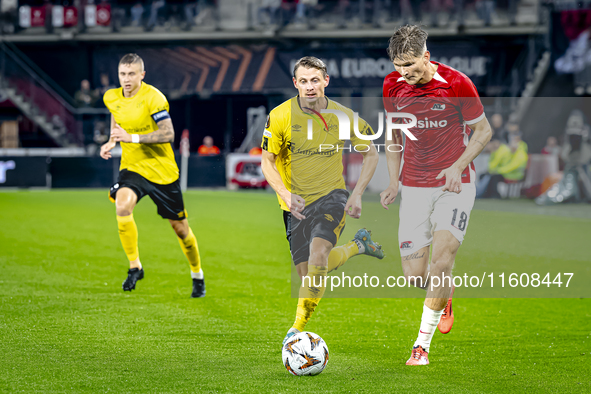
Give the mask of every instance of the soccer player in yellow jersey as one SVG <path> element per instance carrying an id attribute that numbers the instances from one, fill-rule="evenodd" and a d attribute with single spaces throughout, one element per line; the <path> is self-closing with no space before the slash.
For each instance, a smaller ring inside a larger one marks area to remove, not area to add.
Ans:
<path id="1" fill-rule="evenodd" d="M 314 57 L 304 57 L 295 64 L 293 82 L 299 94 L 270 111 L 263 137 L 262 146 L 263 151 L 262 170 L 267 180 L 276 192 L 281 206 L 293 262 L 303 282 L 300 290 L 295 322 L 283 341 L 284 346 L 290 337 L 303 330 L 324 293 L 327 273 L 343 265 L 349 258 L 358 254 L 366 254 L 382 259 L 384 255 L 379 245 L 372 241 L 369 230 L 363 229 L 359 230 L 352 241 L 340 247 L 335 247 L 345 224 L 345 214 L 358 219 L 361 213 L 361 197 L 375 171 L 378 161 L 378 154 L 371 141 L 359 139 L 353 132 L 354 115 L 351 110 L 327 98 L 324 91 L 329 82 L 326 66 L 321 60 Z M 343 173 L 342 154 L 346 141 L 339 139 L 339 120 L 336 114 L 321 113 L 324 110 L 339 110 L 349 118 L 352 145 L 362 152 L 364 159 L 361 173 L 351 197 L 346 189 Z M 358 120 L 358 130 L 365 135 L 373 134 L 371 127 L 362 119 Z M 313 127 L 312 136 L 308 134 L 309 123 Z"/>
<path id="2" fill-rule="evenodd" d="M 196 238 L 188 224 L 179 181 L 179 172 L 171 145 L 174 140 L 174 130 L 169 112 L 169 105 L 165 96 L 157 89 L 143 82 L 145 74 L 143 61 L 137 54 L 127 54 L 119 61 L 118 72 L 121 88 L 108 90 L 104 96 L 104 101 L 111 114 L 111 139 L 101 147 L 100 156 L 108 160 L 117 142 L 121 143 L 122 153 L 119 177 L 117 182 L 111 187 L 109 196 L 115 203 L 120 240 L 130 263 L 127 279 L 123 282 L 123 291 L 135 290 L 136 282 L 144 277 L 144 270 L 140 261 L 138 246 L 138 231 L 133 216 L 133 210 L 140 199 L 147 195 L 153 200 L 161 217 L 168 219 L 178 238 L 182 250 L 189 261 L 193 283 L 192 297 L 196 298 L 205 296 L 205 287 L 199 252 Z"/>

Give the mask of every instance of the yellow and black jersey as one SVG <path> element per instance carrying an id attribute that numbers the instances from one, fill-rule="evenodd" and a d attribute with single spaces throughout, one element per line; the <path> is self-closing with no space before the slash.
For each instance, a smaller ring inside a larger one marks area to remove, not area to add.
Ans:
<path id="1" fill-rule="evenodd" d="M 124 97 L 122 88 L 108 90 L 104 95 L 104 103 L 114 117 L 116 123 L 130 134 L 147 134 L 158 130 L 157 122 L 169 118 L 169 105 L 167 99 L 159 90 L 143 82 L 137 94 L 130 98 Z M 179 178 L 179 171 L 175 161 L 173 149 L 170 143 L 158 143 L 148 144 L 126 143 L 121 142 L 122 152 L 120 170 L 126 169 L 139 174 L 151 182 L 158 184 L 171 184 Z"/>
<path id="2" fill-rule="evenodd" d="M 307 205 L 337 189 L 346 189 L 343 173 L 342 153 L 345 146 L 346 139 L 339 139 L 339 120 L 336 114 L 323 113 L 307 108 L 302 109 L 298 97 L 294 97 L 278 106 L 270 112 L 263 135 L 262 149 L 277 155 L 276 164 L 284 184 L 288 190 L 304 198 Z M 352 110 L 338 103 L 327 98 L 327 110 L 338 110 L 345 114 L 349 120 L 349 132 L 351 144 L 355 146 L 370 145 L 371 141 L 360 139 L 354 132 L 354 114 Z M 358 129 L 361 134 L 370 135 L 374 133 L 366 121 L 358 118 Z M 287 206 L 278 195 L 279 202 L 282 209 L 288 211 Z"/>

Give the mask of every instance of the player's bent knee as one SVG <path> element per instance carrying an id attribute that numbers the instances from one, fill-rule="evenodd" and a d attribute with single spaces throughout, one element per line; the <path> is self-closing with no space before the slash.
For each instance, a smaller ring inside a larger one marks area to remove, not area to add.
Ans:
<path id="1" fill-rule="evenodd" d="M 310 251 L 310 260 L 315 262 L 320 261 L 328 261 L 328 257 L 333 247 L 333 246 L 330 242 L 323 239 L 318 238 L 314 238 L 311 244 Z"/>
<path id="2" fill-rule="evenodd" d="M 134 191 L 128 188 L 122 188 L 117 192 L 115 202 L 116 208 L 116 212 L 117 216 L 128 216 L 132 214 L 135 206 L 137 202 L 137 197 Z"/>
<path id="3" fill-rule="evenodd" d="M 181 239 L 186 239 L 189 234 L 189 229 L 188 225 L 185 220 L 180 221 L 176 220 L 169 220 L 170 223 L 177 236 Z"/>
<path id="4" fill-rule="evenodd" d="M 117 205 L 116 208 L 116 212 L 117 216 L 122 216 L 120 217 L 132 215 L 131 214 L 133 213 L 133 206 L 123 205 L 121 206 Z"/>

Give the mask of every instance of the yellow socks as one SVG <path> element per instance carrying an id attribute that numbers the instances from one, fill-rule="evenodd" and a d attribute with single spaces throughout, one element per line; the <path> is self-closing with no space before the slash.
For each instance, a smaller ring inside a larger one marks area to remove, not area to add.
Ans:
<path id="1" fill-rule="evenodd" d="M 299 299 L 297 307 L 296 318 L 293 327 L 301 332 L 304 331 L 306 325 L 323 295 L 326 287 L 326 274 L 340 267 L 350 258 L 359 254 L 359 248 L 355 241 L 351 241 L 346 244 L 332 249 L 328 258 L 328 267 L 321 267 L 314 265 L 308 265 L 308 273 L 299 292 Z"/>
<path id="2" fill-rule="evenodd" d="M 192 273 L 199 273 L 201 270 L 201 265 L 200 258 L 197 241 L 195 235 L 189 227 L 189 233 L 187 237 L 183 240 L 177 237 L 182 250 L 189 262 Z"/>
<path id="3" fill-rule="evenodd" d="M 306 325 L 323 295 L 325 291 L 328 268 L 312 265 L 308 265 L 308 275 L 304 280 L 303 285 L 300 289 L 299 294 L 299 300 L 297 308 L 296 317 L 293 327 L 300 331 L 304 331 Z"/>
<path id="4" fill-rule="evenodd" d="M 333 248 L 330 253 L 328 259 L 328 272 L 331 272 L 336 269 L 343 265 L 348 259 L 358 254 L 359 254 L 359 247 L 355 241 L 351 241 L 346 244 L 338 247 Z"/>
<path id="5" fill-rule="evenodd" d="M 126 254 L 129 261 L 133 261 L 138 259 L 139 255 L 138 244 L 138 234 L 137 227 L 132 214 L 128 216 L 117 216 L 119 234 L 122 246 Z"/>

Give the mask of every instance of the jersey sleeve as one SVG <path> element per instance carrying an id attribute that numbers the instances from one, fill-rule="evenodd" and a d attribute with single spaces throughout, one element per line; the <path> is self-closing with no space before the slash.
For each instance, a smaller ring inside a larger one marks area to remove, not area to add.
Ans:
<path id="1" fill-rule="evenodd" d="M 465 123 L 469 125 L 476 123 L 485 118 L 484 109 L 475 86 L 469 78 L 464 76 L 461 81 L 458 91 L 459 102 L 460 106 L 460 111 L 465 122 Z"/>
<path id="2" fill-rule="evenodd" d="M 158 90 L 153 87 L 150 93 L 149 108 L 149 112 L 153 119 L 157 123 L 166 119 L 170 119 L 169 110 L 169 104 L 165 96 Z"/>
<path id="3" fill-rule="evenodd" d="M 281 149 L 284 144 L 285 137 L 284 128 L 284 119 L 277 115 L 276 111 L 274 110 L 268 115 L 263 135 L 261 147 L 264 150 L 274 154 L 279 155 Z"/>
<path id="4" fill-rule="evenodd" d="M 392 97 L 393 93 L 392 79 L 389 74 L 384 80 L 383 87 L 383 102 L 384 108 L 386 112 L 395 112 L 395 97 Z"/>
<path id="5" fill-rule="evenodd" d="M 111 90 L 106 91 L 104 95 L 103 96 L 103 101 L 108 110 L 111 111 L 113 106 L 113 104 L 115 97 L 115 93 L 113 89 L 109 89 Z"/>

